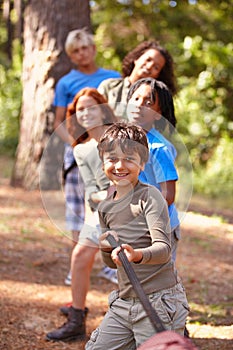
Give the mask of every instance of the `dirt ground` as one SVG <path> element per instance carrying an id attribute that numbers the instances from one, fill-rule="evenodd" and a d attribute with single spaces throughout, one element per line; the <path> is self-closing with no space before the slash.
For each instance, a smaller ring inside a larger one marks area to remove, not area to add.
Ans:
<path id="1" fill-rule="evenodd" d="M 59 312 L 59 307 L 71 300 L 70 287 L 64 286 L 64 279 L 69 267 L 69 255 L 71 243 L 67 237 L 61 235 L 57 228 L 49 218 L 42 204 L 40 191 L 26 192 L 22 189 L 9 187 L 9 178 L 3 174 L 0 178 L 0 305 L 1 309 L 0 326 L 0 350 L 65 349 L 84 350 L 84 343 L 75 342 L 71 343 L 53 343 L 45 341 L 45 334 L 59 326 L 66 320 Z M 225 211 L 218 210 L 218 215 L 213 215 L 213 210 L 209 204 L 207 209 L 206 204 L 193 202 L 181 225 L 182 231 L 182 239 L 179 246 L 177 262 L 179 273 L 186 288 L 187 295 L 190 303 L 191 311 L 187 326 L 193 341 L 199 349 L 208 350 L 233 350 L 233 344 L 233 219 L 233 214 L 231 210 Z M 98 326 L 107 308 L 107 295 L 115 287 L 112 283 L 96 277 L 102 265 L 101 259 L 98 254 L 92 274 L 90 291 L 87 298 L 87 306 L 90 310 L 87 320 L 87 331 L 88 335 Z M 0 162 L 0 168 L 4 167 L 4 163 Z M 201 215 L 202 209 L 207 215 Z"/>

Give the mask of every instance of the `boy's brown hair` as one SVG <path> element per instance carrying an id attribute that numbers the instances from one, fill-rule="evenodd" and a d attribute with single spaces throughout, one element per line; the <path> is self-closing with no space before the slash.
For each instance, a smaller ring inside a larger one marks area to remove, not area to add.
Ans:
<path id="1" fill-rule="evenodd" d="M 145 164 L 148 160 L 149 154 L 148 144 L 146 135 L 143 129 L 139 126 L 129 123 L 123 122 L 119 122 L 112 125 L 105 131 L 100 140 L 98 146 L 99 154 L 102 161 L 103 161 L 104 153 L 113 151 L 118 145 L 120 147 L 123 153 L 128 153 L 130 154 L 136 152 L 140 155 L 141 163 Z"/>

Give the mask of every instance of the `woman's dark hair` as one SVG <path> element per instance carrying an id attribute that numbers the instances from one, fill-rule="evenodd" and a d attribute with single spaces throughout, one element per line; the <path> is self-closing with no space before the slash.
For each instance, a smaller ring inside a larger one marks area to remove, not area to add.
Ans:
<path id="1" fill-rule="evenodd" d="M 68 106 L 66 117 L 66 121 L 68 133 L 76 140 L 73 144 L 73 147 L 79 143 L 83 142 L 84 140 L 88 138 L 88 134 L 86 130 L 77 122 L 76 113 L 76 106 L 80 97 L 83 96 L 89 96 L 93 98 L 100 106 L 100 108 L 105 118 L 103 120 L 103 124 L 109 125 L 117 121 L 117 119 L 104 96 L 98 92 L 98 90 L 94 88 L 84 88 L 77 93 L 74 98 L 72 102 Z"/>
<path id="2" fill-rule="evenodd" d="M 127 98 L 127 103 L 128 103 L 135 91 L 143 84 L 151 86 L 151 99 L 154 103 L 156 99 L 156 94 L 157 94 L 162 117 L 164 117 L 159 120 L 155 121 L 155 128 L 162 132 L 165 128 L 167 123 L 165 122 L 168 121 L 169 123 L 169 130 L 171 134 L 176 126 L 177 119 L 176 121 L 173 98 L 171 93 L 167 86 L 162 82 L 152 78 L 142 78 L 137 81 L 133 84 L 131 86 L 128 93 Z"/>
<path id="3" fill-rule="evenodd" d="M 141 43 L 124 57 L 122 64 L 122 77 L 126 77 L 130 76 L 134 68 L 134 61 L 141 57 L 147 50 L 154 49 L 160 52 L 160 54 L 165 58 L 165 64 L 160 73 L 157 79 L 164 82 L 168 87 L 173 95 L 175 95 L 177 91 L 175 75 L 174 74 L 174 65 L 172 57 L 169 52 L 156 41 L 146 41 Z"/>
<path id="4" fill-rule="evenodd" d="M 116 122 L 106 129 L 99 142 L 98 147 L 100 157 L 103 162 L 103 157 L 105 152 L 110 152 L 118 146 L 120 147 L 123 153 L 127 153 L 131 154 L 137 152 L 139 155 L 142 163 L 146 163 L 148 161 L 149 153 L 147 137 L 142 127 L 136 125 L 131 123 L 123 122 Z"/>

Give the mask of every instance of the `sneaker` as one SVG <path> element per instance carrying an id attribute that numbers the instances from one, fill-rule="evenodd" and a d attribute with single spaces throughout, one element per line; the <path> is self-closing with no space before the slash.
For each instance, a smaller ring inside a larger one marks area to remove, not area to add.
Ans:
<path id="1" fill-rule="evenodd" d="M 60 311 L 63 315 L 68 316 L 70 309 L 72 305 L 72 302 L 70 302 L 66 304 L 60 308 Z M 89 310 L 86 306 L 84 310 L 85 316 L 87 316 L 87 315 L 89 311 Z"/>
<path id="2" fill-rule="evenodd" d="M 71 286 L 72 279 L 71 276 L 71 272 L 70 270 L 67 276 L 64 281 L 65 285 L 70 286 Z"/>
<path id="3" fill-rule="evenodd" d="M 105 267 L 104 266 L 100 272 L 99 272 L 97 276 L 100 277 L 104 278 L 110 281 L 115 284 L 118 284 L 117 274 L 117 270 L 115 269 L 110 268 L 106 266 Z"/>

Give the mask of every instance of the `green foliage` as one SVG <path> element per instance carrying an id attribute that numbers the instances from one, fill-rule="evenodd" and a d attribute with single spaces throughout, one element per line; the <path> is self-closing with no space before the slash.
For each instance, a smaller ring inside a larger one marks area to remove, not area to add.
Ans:
<path id="1" fill-rule="evenodd" d="M 226 46 L 221 42 L 208 42 L 204 40 L 200 36 L 192 37 L 185 37 L 180 55 L 177 59 L 179 66 L 184 68 L 185 75 L 180 76 L 179 81 L 180 91 L 175 101 L 178 124 L 178 129 L 189 151 L 194 170 L 194 191 L 213 196 L 222 196 L 231 197 L 233 193 L 233 179 L 231 169 L 233 162 L 232 150 L 230 144 L 233 132 L 233 119 L 232 114 L 233 102 L 232 98 L 233 92 L 232 76 L 233 70 L 233 44 L 229 42 Z M 190 74 L 190 62 L 197 72 L 196 76 Z"/>
<path id="2" fill-rule="evenodd" d="M 93 28 L 95 32 L 100 26 L 104 25 L 105 29 L 105 37 L 112 42 L 117 54 L 122 59 L 124 55 L 141 41 L 153 38 L 158 40 L 170 50 L 174 57 L 179 53 L 177 49 L 180 42 L 182 42 L 186 36 L 194 37 L 198 35 L 204 40 L 212 42 L 217 41 L 221 41 L 225 44 L 232 41 L 232 32 L 233 0 L 218 1 L 216 0 L 210 2 L 198 0 L 194 1 L 174 1 L 142 0 L 104 0 L 96 0 L 90 2 L 92 11 L 91 16 Z M 190 65 L 190 73 L 192 69 Z"/>
<path id="3" fill-rule="evenodd" d="M 233 179 L 232 166 L 233 162 L 232 141 L 227 134 L 220 139 L 217 146 L 214 151 L 213 155 L 210 159 L 205 167 L 199 167 L 195 173 L 194 180 L 194 185 L 197 192 L 203 193 L 212 197 L 218 197 L 228 199 L 233 197 Z"/>
<path id="4" fill-rule="evenodd" d="M 197 167 L 206 163 L 211 157 L 214 149 L 218 143 L 218 140 L 221 136 L 223 132 L 228 131 L 229 135 L 232 133 L 232 121 L 228 120 L 226 104 L 227 89 L 223 88 L 218 88 L 220 89 L 210 87 L 203 89 L 199 87 L 200 79 L 188 78 L 180 78 L 184 87 L 181 90 L 175 101 L 176 109 L 176 113 L 178 121 L 178 129 L 181 134 L 190 153 L 194 166 Z M 203 80 L 202 83 L 210 78 L 208 72 L 203 71 L 200 75 Z"/>
<path id="5" fill-rule="evenodd" d="M 94 30 L 99 40 L 98 44 L 102 57 L 104 57 L 104 50 L 111 57 L 108 52 L 113 48 L 120 62 L 127 53 L 144 40 L 157 39 L 167 48 L 172 55 L 175 63 L 176 75 L 178 79 L 179 93 L 175 98 L 176 111 L 178 130 L 188 149 L 193 166 L 194 176 L 194 190 L 215 196 L 219 194 L 232 195 L 230 166 L 226 168 L 225 164 L 232 164 L 232 157 L 228 149 L 227 137 L 231 139 L 233 131 L 233 118 L 232 114 L 233 106 L 233 45 L 232 41 L 233 33 L 232 27 L 233 1 L 173 1 L 140 0 L 134 1 L 130 0 L 106 1 L 97 0 L 92 2 L 92 21 Z M 217 157 L 220 148 L 224 150 L 224 161 Z M 116 61 L 109 59 L 110 67 L 117 69 Z M 222 186 L 219 178 L 221 171 L 224 172 Z M 206 171 L 208 175 L 208 183 L 206 179 Z M 214 170 L 219 166 L 219 171 Z M 227 181 L 227 185 L 223 185 Z"/>
<path id="6" fill-rule="evenodd" d="M 230 172 L 230 166 L 232 159 L 230 148 L 230 141 L 233 135 L 233 79 L 233 49 L 232 36 L 233 0 L 214 0 L 210 2 L 202 0 L 190 1 L 126 0 L 96 0 L 91 2 L 91 19 L 97 47 L 97 61 L 99 66 L 117 70 L 121 73 L 121 62 L 125 55 L 142 41 L 156 39 L 172 54 L 175 64 L 175 69 L 178 80 L 179 92 L 175 98 L 178 131 L 184 141 L 190 155 L 194 171 L 194 187 L 196 191 L 216 196 L 220 193 L 232 194 L 232 178 Z M 13 62 L 11 66 L 4 55 L 4 49 L 6 41 L 6 29 L 1 25 L 0 32 L 0 79 L 1 86 L 0 97 L 0 145 L 3 152 L 10 149 L 14 151 L 17 143 L 22 90 L 21 81 L 21 58 L 20 45 L 15 43 L 13 55 Z M 225 157 L 219 156 L 221 149 Z"/>
<path id="7" fill-rule="evenodd" d="M 22 61 L 21 48 L 17 40 L 14 44 L 13 53 L 14 51 L 12 64 L 10 68 L 0 64 L 0 83 L 1 87 L 0 94 L 0 143 L 1 153 L 6 153 L 13 154 L 16 148 L 18 140 L 19 128 L 19 119 L 21 103 L 22 96 L 21 73 L 21 63 Z"/>
<path id="8" fill-rule="evenodd" d="M 95 41 L 97 48 L 97 56 L 96 58 L 99 66 L 101 66 L 105 68 L 117 70 L 117 71 L 121 72 L 121 62 L 120 58 L 116 54 L 116 52 L 114 46 L 112 42 L 109 42 L 109 38 L 105 35 L 107 30 L 106 26 L 102 25 L 96 30 L 95 37 Z"/>

